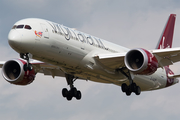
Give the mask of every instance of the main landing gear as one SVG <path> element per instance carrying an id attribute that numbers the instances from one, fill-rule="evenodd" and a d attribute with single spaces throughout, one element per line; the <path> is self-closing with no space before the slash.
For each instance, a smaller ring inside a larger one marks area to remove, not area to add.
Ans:
<path id="1" fill-rule="evenodd" d="M 77 78 L 76 79 L 73 75 L 65 74 L 65 75 L 68 85 L 70 85 L 70 89 L 68 92 L 67 88 L 63 88 L 62 91 L 62 96 L 66 98 L 68 101 L 72 100 L 73 96 L 74 97 L 78 100 L 82 99 L 81 98 L 81 92 L 80 91 L 76 89 L 76 86 L 75 88 L 73 84 L 74 82 Z"/>
<path id="2" fill-rule="evenodd" d="M 123 93 L 124 91 L 128 97 L 129 96 L 130 96 L 133 91 L 136 95 L 140 95 L 141 91 L 140 87 L 135 84 L 137 83 L 133 83 L 128 86 L 127 85 L 126 83 L 123 83 L 121 87 Z"/>
<path id="3" fill-rule="evenodd" d="M 28 71 L 27 70 L 31 71 L 33 69 L 32 65 L 29 61 L 29 53 L 25 53 L 24 55 L 24 53 L 20 53 L 20 57 L 28 62 L 25 64 L 24 65 L 23 69 L 24 67 L 24 71 Z"/>
<path id="4" fill-rule="evenodd" d="M 135 85 L 137 84 L 133 82 L 130 71 L 128 69 L 128 74 L 123 71 L 123 69 L 120 69 L 120 72 L 126 76 L 129 80 L 129 84 L 130 82 L 129 86 L 125 83 L 122 84 L 121 87 L 122 92 L 126 93 L 127 96 L 130 96 L 133 91 L 136 95 L 140 95 L 141 94 L 141 90 L 139 86 Z"/>

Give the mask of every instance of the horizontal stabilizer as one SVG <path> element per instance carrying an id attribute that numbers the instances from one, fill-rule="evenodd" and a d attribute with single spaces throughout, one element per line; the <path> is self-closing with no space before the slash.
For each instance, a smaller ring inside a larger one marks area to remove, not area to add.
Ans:
<path id="1" fill-rule="evenodd" d="M 180 77 L 180 73 L 179 75 L 168 75 L 169 78 L 176 78 Z"/>

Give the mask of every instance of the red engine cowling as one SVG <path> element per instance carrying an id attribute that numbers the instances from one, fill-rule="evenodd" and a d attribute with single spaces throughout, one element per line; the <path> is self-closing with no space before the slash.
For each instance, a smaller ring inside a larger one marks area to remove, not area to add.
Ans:
<path id="1" fill-rule="evenodd" d="M 31 71 L 24 71 L 23 67 L 25 66 L 23 65 L 27 63 L 23 60 L 19 59 L 13 59 L 8 61 L 3 65 L 2 71 L 2 75 L 6 81 L 7 81 L 13 84 L 20 85 L 27 85 L 33 82 L 35 77 L 35 73 L 34 69 Z"/>
<path id="2" fill-rule="evenodd" d="M 128 69 L 132 72 L 136 74 L 145 75 L 150 75 L 152 74 L 157 70 L 158 66 L 158 62 L 154 55 L 148 51 L 144 49 L 140 48 L 138 49 L 133 49 L 128 52 L 125 57 L 125 64 Z"/>

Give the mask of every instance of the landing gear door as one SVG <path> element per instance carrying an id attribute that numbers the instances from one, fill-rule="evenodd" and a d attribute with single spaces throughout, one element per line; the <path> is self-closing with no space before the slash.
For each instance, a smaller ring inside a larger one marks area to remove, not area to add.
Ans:
<path id="1" fill-rule="evenodd" d="M 49 39 L 49 35 L 48 28 L 46 25 L 41 23 L 42 28 L 43 30 L 43 34 L 44 38 Z"/>

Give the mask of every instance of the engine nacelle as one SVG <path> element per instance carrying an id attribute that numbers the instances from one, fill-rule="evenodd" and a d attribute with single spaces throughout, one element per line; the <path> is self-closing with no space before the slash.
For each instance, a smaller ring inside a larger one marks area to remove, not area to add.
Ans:
<path id="1" fill-rule="evenodd" d="M 154 55 L 148 51 L 144 49 L 140 48 L 138 49 L 133 49 L 128 52 L 125 57 L 125 64 L 128 69 L 132 72 L 136 74 L 145 75 L 150 75 L 152 74 L 157 70 L 158 66 L 158 62 Z"/>
<path id="2" fill-rule="evenodd" d="M 34 69 L 31 71 L 24 71 L 23 66 L 24 68 L 24 64 L 26 64 L 26 62 L 20 59 L 14 59 L 7 61 L 3 66 L 2 71 L 2 75 L 6 81 L 7 81 L 13 84 L 20 85 L 27 85 L 33 82 L 35 77 L 35 73 Z"/>

